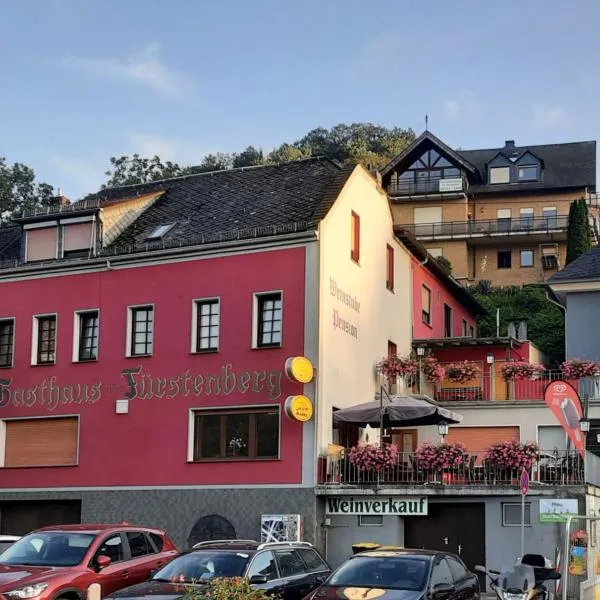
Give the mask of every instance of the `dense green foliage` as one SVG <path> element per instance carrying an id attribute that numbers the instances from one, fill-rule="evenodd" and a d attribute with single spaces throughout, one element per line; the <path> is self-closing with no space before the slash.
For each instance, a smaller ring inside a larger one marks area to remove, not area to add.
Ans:
<path id="1" fill-rule="evenodd" d="M 11 166 L 7 165 L 5 157 L 0 157 L 0 224 L 8 221 L 13 213 L 34 208 L 52 203 L 54 195 L 53 187 L 48 184 L 36 182 L 35 174 L 33 169 L 21 163 L 15 163 Z"/>
<path id="2" fill-rule="evenodd" d="M 547 299 L 545 286 L 531 285 L 522 287 L 514 286 L 499 288 L 492 287 L 489 282 L 481 282 L 476 286 L 469 288 L 471 292 L 490 314 L 478 320 L 479 337 L 496 337 L 496 311 L 500 307 L 500 336 L 506 336 L 509 322 L 527 321 L 528 337 L 540 351 L 547 355 L 554 366 L 559 365 L 564 359 L 564 314 L 562 310 Z"/>
<path id="3" fill-rule="evenodd" d="M 566 265 L 567 265 L 592 248 L 592 233 L 590 228 L 588 207 L 584 198 L 571 202 L 569 213 L 567 246 Z"/>
<path id="4" fill-rule="evenodd" d="M 285 143 L 265 155 L 262 150 L 249 146 L 240 153 L 220 153 L 204 156 L 198 165 L 190 166 L 183 166 L 170 162 L 163 163 L 158 156 L 148 159 L 138 155 L 115 157 L 110 158 L 110 169 L 105 173 L 108 179 L 103 187 L 109 187 L 154 181 L 166 178 L 195 173 L 268 164 L 317 156 L 325 156 L 343 163 L 359 163 L 379 169 L 414 140 L 415 134 L 411 129 L 387 128 L 369 123 L 355 123 L 350 125 L 340 124 L 328 130 L 324 128 L 313 129 L 300 139 L 292 143 Z"/>

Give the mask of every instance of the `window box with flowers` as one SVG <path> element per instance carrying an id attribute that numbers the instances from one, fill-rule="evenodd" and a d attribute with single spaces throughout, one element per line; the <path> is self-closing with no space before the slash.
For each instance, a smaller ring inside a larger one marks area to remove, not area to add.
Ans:
<path id="1" fill-rule="evenodd" d="M 480 375 L 480 369 L 474 362 L 465 361 L 464 362 L 452 363 L 448 365 L 445 370 L 447 379 L 455 383 L 467 383 L 475 380 Z"/>
<path id="2" fill-rule="evenodd" d="M 393 379 L 398 376 L 407 379 L 412 379 L 418 374 L 418 362 L 409 356 L 403 357 L 394 354 L 384 358 L 376 365 L 377 372 L 389 379 Z"/>
<path id="3" fill-rule="evenodd" d="M 518 483 L 522 469 L 531 472 L 532 467 L 539 457 L 540 448 L 535 442 L 504 441 L 493 444 L 486 449 L 485 458 L 485 463 L 489 470 L 488 475 L 494 482 L 519 484 Z"/>
<path id="4" fill-rule="evenodd" d="M 561 367 L 561 371 L 564 378 L 573 380 L 576 379 L 580 379 L 588 377 L 597 377 L 600 373 L 600 363 L 594 361 L 579 359 L 571 359 L 562 363 Z"/>
<path id="5" fill-rule="evenodd" d="M 529 363 L 525 361 L 509 361 L 502 365 L 500 370 L 503 378 L 508 381 L 523 380 L 533 380 L 538 379 L 545 370 L 543 366 L 538 364 Z"/>
<path id="6" fill-rule="evenodd" d="M 425 471 L 429 480 L 440 481 L 439 477 L 443 473 L 450 473 L 455 474 L 463 470 L 468 458 L 465 445 L 460 442 L 446 442 L 439 444 L 435 444 L 425 441 L 415 452 L 415 457 L 421 470 Z"/>
<path id="7" fill-rule="evenodd" d="M 352 447 L 349 454 L 349 461 L 357 470 L 361 476 L 359 478 L 365 482 L 372 481 L 378 481 L 384 471 L 388 472 L 392 470 L 397 466 L 398 460 L 398 447 L 394 444 L 381 444 L 375 443 L 369 444 L 361 441 L 357 446 Z"/>
<path id="8" fill-rule="evenodd" d="M 446 371 L 444 367 L 440 365 L 435 357 L 426 357 L 421 363 L 421 370 L 426 380 L 434 386 L 439 384 L 446 377 Z"/>

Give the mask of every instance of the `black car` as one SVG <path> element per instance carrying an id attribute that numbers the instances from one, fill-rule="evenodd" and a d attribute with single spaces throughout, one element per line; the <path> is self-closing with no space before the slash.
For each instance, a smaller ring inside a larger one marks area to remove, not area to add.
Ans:
<path id="1" fill-rule="evenodd" d="M 337 600 L 341 599 L 353 600 L 361 598 L 388 600 L 480 600 L 480 589 L 478 576 L 468 570 L 459 557 L 449 553 L 421 550 L 398 549 L 366 551 L 353 556 L 336 569 L 324 584 L 312 593 L 308 594 L 305 600 Z"/>
<path id="2" fill-rule="evenodd" d="M 162 600 L 175 600 L 185 595 L 181 583 L 192 583 L 200 588 L 214 578 L 247 577 L 254 586 L 277 594 L 283 600 L 300 600 L 321 585 L 331 573 L 331 569 L 316 549 L 308 542 L 284 542 L 260 543 L 255 541 L 233 540 L 203 542 L 195 545 L 192 550 L 181 554 L 161 569 L 147 582 L 126 588 L 105 597 L 105 600 L 151 600 L 152 595 Z"/>

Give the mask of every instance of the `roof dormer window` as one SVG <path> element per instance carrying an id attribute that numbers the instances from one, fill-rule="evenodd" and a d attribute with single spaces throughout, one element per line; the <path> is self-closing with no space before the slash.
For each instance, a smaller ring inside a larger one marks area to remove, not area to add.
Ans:
<path id="1" fill-rule="evenodd" d="M 524 165 L 518 167 L 518 179 L 521 183 L 521 181 L 536 181 L 538 178 L 538 165 Z"/>
<path id="2" fill-rule="evenodd" d="M 489 184 L 505 184 L 510 183 L 510 166 L 501 166 L 499 167 L 491 167 L 489 170 Z"/>
<path id="3" fill-rule="evenodd" d="M 160 239 L 163 237 L 174 227 L 175 223 L 171 223 L 169 224 L 161 225 L 155 228 L 150 234 L 147 239 L 152 240 Z"/>

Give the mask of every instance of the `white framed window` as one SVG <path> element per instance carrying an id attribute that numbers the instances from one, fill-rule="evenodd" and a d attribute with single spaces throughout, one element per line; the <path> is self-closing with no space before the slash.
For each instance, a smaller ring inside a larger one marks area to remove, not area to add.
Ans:
<path id="1" fill-rule="evenodd" d="M 427 250 L 430 255 L 435 258 L 438 258 L 443 256 L 443 250 L 440 246 L 435 248 L 428 248 Z"/>
<path id="2" fill-rule="evenodd" d="M 489 184 L 503 184 L 510 183 L 510 167 L 506 166 L 500 167 L 491 167 L 489 170 Z"/>
<path id="3" fill-rule="evenodd" d="M 383 519 L 383 515 L 358 515 L 358 525 L 364 527 L 383 527 L 384 524 Z"/>
<path id="4" fill-rule="evenodd" d="M 538 169 L 537 165 L 524 165 L 518 167 L 518 177 L 519 181 L 536 181 L 538 178 Z"/>
<path id="5" fill-rule="evenodd" d="M 216 352 L 219 350 L 221 309 L 219 298 L 205 298 L 193 300 L 191 352 L 196 353 L 201 353 Z"/>
<path id="6" fill-rule="evenodd" d="M 73 362 L 90 362 L 98 360 L 99 340 L 99 309 L 79 310 L 74 313 L 73 342 Z"/>
<path id="7" fill-rule="evenodd" d="M 128 306 L 127 311 L 127 338 L 126 357 L 143 356 L 152 356 L 154 348 L 154 325 L 155 317 L 153 304 Z"/>
<path id="8" fill-rule="evenodd" d="M 55 364 L 56 360 L 57 336 L 57 324 L 58 316 L 56 313 L 33 315 L 32 341 L 31 352 L 31 365 L 46 365 Z"/>
<path id="9" fill-rule="evenodd" d="M 521 527 L 521 502 L 518 503 L 502 503 L 502 527 Z M 525 512 L 524 519 L 526 527 L 531 527 L 531 502 L 525 502 Z"/>
<path id="10" fill-rule="evenodd" d="M 14 366 L 15 335 L 16 319 L 13 317 L 7 317 L 3 318 L 0 318 L 0 368 L 10 368 Z"/>
<path id="11" fill-rule="evenodd" d="M 283 294 L 280 290 L 279 291 L 263 292 L 254 294 L 253 301 L 253 333 L 252 348 L 282 347 L 283 319 Z"/>

